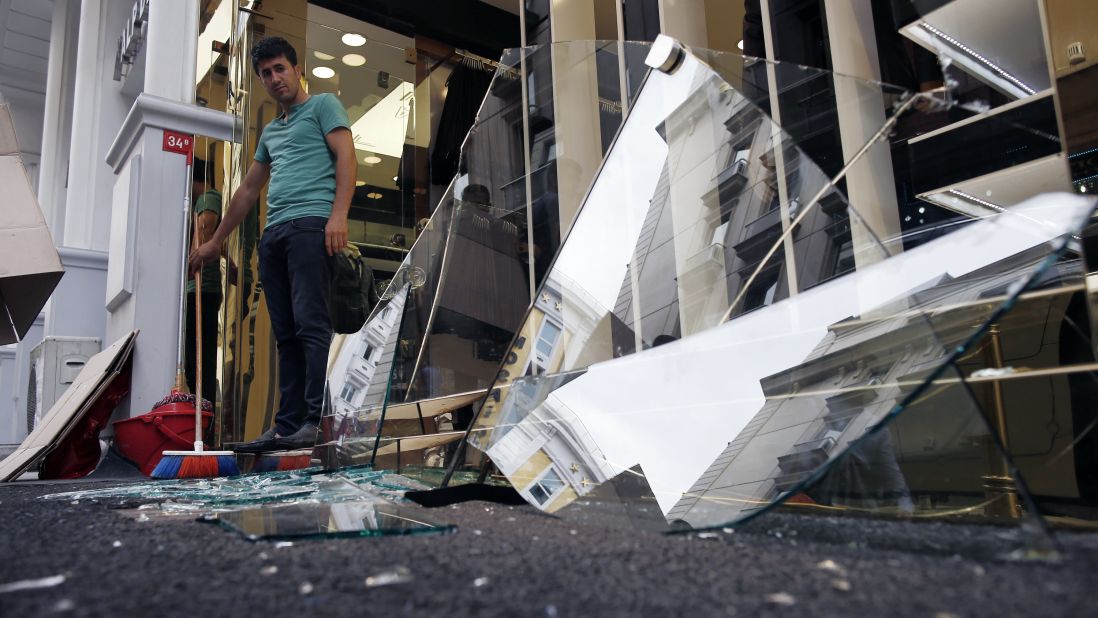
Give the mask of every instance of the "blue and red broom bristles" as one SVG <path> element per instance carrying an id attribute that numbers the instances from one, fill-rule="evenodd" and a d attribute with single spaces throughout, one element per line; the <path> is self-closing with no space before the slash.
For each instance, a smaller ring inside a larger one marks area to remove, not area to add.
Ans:
<path id="1" fill-rule="evenodd" d="M 239 475 L 240 473 L 234 453 L 226 451 L 193 452 L 189 451 L 165 451 L 160 461 L 151 474 L 152 479 L 161 479 L 210 478 L 214 477 Z"/>
<path id="2" fill-rule="evenodd" d="M 196 442 L 194 451 L 169 450 L 164 452 L 159 462 L 151 473 L 152 479 L 210 478 L 220 476 L 231 476 L 241 474 L 234 453 L 228 451 L 204 451 L 201 442 Z M 156 410 L 171 405 L 185 404 L 194 406 L 198 398 L 193 394 L 182 391 L 178 385 L 168 396 L 157 402 L 152 409 Z M 201 401 L 201 409 L 207 412 L 213 411 L 213 404 L 204 398 Z M 199 429 L 196 425 L 196 437 Z"/>
<path id="3" fill-rule="evenodd" d="M 312 466 L 311 451 L 303 453 L 290 452 L 286 453 L 265 453 L 257 456 L 251 471 L 255 473 L 298 470 L 308 468 Z"/>

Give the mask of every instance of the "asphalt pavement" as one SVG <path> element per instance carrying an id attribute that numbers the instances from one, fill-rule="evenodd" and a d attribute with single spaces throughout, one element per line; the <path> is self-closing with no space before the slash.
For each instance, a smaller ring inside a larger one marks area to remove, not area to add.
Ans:
<path id="1" fill-rule="evenodd" d="M 183 518 L 140 518 L 119 508 L 134 506 L 117 500 L 67 502 L 37 499 L 47 493 L 107 486 L 103 483 L 0 484 L 0 616 L 366 616 L 797 616 L 801 615 L 914 616 L 1095 616 L 1093 594 L 1098 578 L 1098 534 L 1058 533 L 1061 555 L 1057 561 L 1028 560 L 1009 553 L 1019 542 L 1018 530 L 1006 527 L 887 521 L 774 512 L 736 530 L 667 535 L 593 521 L 561 520 L 527 507 L 470 502 L 428 510 L 431 518 L 458 526 L 453 534 L 308 540 L 285 543 L 249 541 L 218 526 Z"/>

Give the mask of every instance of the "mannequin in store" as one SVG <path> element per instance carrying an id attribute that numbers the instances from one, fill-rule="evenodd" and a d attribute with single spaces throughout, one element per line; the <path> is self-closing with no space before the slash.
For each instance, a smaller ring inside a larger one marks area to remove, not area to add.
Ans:
<path id="1" fill-rule="evenodd" d="M 327 355 L 333 334 L 328 307 L 330 258 L 347 244 L 347 218 L 358 168 L 347 113 L 333 94 L 311 95 L 303 89 L 296 51 L 284 38 L 266 37 L 251 49 L 252 66 L 269 96 L 277 102 L 282 113 L 266 125 L 258 141 L 255 158 L 211 239 L 191 252 L 190 267 L 193 271 L 218 258 L 227 237 L 246 217 L 269 179 L 266 222 L 259 243 L 259 274 L 278 350 L 280 398 L 274 425 L 257 439 L 236 447 L 241 453 L 306 448 L 315 444 L 324 404 Z"/>

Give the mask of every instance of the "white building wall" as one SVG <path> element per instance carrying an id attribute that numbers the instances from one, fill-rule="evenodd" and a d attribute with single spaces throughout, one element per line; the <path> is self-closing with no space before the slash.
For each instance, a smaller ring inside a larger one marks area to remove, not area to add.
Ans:
<path id="1" fill-rule="evenodd" d="M 0 444 L 20 441 L 25 435 L 25 402 L 29 351 L 44 335 L 98 337 L 106 345 L 135 328 L 141 331 L 136 343 L 132 393 L 116 414 L 121 417 L 143 413 L 172 386 L 176 359 L 183 198 L 188 176 L 182 156 L 161 151 L 162 130 L 171 129 L 223 139 L 232 138 L 233 117 L 193 106 L 195 48 L 197 44 L 198 0 L 151 1 L 147 35 L 132 71 L 123 82 L 114 79 L 118 41 L 141 0 L 58 0 L 43 13 L 50 17 L 47 73 L 42 69 L 42 90 L 31 114 L 16 112 L 16 118 L 37 141 L 29 163 L 43 170 L 38 192 L 66 270 L 39 323 L 17 348 L 0 350 Z M 114 212 L 126 217 L 120 224 L 124 234 L 111 236 Z M 135 104 L 143 91 L 156 95 L 142 107 Z M 118 289 L 107 290 L 109 278 Z"/>

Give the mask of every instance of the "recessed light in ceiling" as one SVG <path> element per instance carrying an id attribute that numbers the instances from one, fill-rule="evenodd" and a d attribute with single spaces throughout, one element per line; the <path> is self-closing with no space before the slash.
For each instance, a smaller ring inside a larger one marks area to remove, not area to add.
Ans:
<path id="1" fill-rule="evenodd" d="M 323 52 L 317 51 L 312 52 L 316 58 L 321 60 L 328 61 L 333 60 L 335 57 L 329 54 Z"/>
<path id="2" fill-rule="evenodd" d="M 367 198 L 376 200 L 381 198 L 383 196 L 379 193 L 375 192 L 372 192 L 367 194 Z"/>
<path id="3" fill-rule="evenodd" d="M 319 66 L 312 69 L 312 74 L 318 78 L 327 79 L 332 77 L 335 75 L 335 71 L 331 68 L 323 66 Z"/>
<path id="4" fill-rule="evenodd" d="M 355 182 L 355 186 L 358 187 L 365 186 L 366 184 L 366 182 L 362 180 L 358 180 Z"/>
<path id="5" fill-rule="evenodd" d="M 381 162 L 381 158 L 375 155 L 372 155 L 364 157 L 363 162 L 370 165 L 376 164 Z"/>
<path id="6" fill-rule="evenodd" d="M 352 54 L 343 55 L 342 62 L 347 65 L 354 67 L 362 66 L 366 62 L 366 58 L 359 54 Z"/>
<path id="7" fill-rule="evenodd" d="M 354 33 L 346 33 L 341 38 L 342 42 L 347 45 L 353 47 L 358 47 L 365 44 L 366 40 L 362 35 Z"/>

